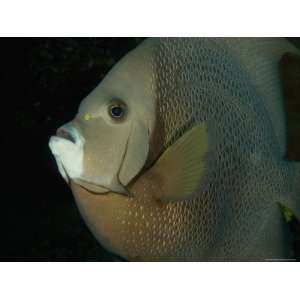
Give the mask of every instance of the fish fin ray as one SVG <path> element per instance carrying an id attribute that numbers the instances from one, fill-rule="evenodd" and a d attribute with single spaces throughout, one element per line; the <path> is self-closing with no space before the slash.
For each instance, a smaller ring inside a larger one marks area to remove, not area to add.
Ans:
<path id="1" fill-rule="evenodd" d="M 187 132 L 165 151 L 154 165 L 149 171 L 153 175 L 160 179 L 160 188 L 161 192 L 158 198 L 163 202 L 171 202 L 189 199 L 196 191 L 199 185 L 199 183 L 204 171 L 204 163 L 203 161 L 208 149 L 207 124 L 203 123 L 192 128 Z"/>

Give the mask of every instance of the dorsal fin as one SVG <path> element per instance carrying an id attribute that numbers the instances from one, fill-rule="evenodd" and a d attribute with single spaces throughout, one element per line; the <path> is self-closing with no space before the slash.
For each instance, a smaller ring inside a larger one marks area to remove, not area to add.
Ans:
<path id="1" fill-rule="evenodd" d="M 285 102 L 285 108 L 287 116 L 287 143 L 286 158 L 290 160 L 300 161 L 300 55 L 295 54 L 291 53 L 285 53 L 282 57 L 280 61 L 280 72 Z"/>

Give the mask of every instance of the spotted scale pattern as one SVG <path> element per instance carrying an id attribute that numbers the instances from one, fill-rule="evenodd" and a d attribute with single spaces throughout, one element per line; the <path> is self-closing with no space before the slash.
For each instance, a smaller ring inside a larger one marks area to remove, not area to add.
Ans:
<path id="1" fill-rule="evenodd" d="M 283 160 L 282 146 L 285 142 L 282 125 L 274 126 L 274 120 L 270 114 L 268 98 L 271 94 L 263 89 L 262 80 L 266 80 L 268 88 L 272 87 L 279 92 L 278 76 L 268 77 L 270 70 L 275 70 L 275 65 L 279 59 L 278 54 L 268 56 L 263 65 L 256 60 L 257 50 L 267 44 L 262 40 L 252 40 L 257 45 L 247 52 L 253 68 L 248 69 L 243 54 L 240 58 L 227 39 L 193 38 L 161 38 L 148 41 L 155 61 L 151 65 L 151 88 L 154 92 L 157 109 L 157 121 L 162 124 L 163 136 L 160 140 L 160 147 L 164 150 L 169 147 L 189 129 L 204 122 L 208 123 L 208 139 L 209 149 L 205 162 L 205 173 L 199 182 L 199 189 L 193 198 L 171 203 L 162 203 L 157 196 L 162 183 L 156 178 L 151 178 L 146 171 L 128 187 L 134 196 L 130 198 L 118 195 L 89 195 L 78 187 L 72 188 L 83 215 L 97 238 L 109 248 L 128 259 L 135 260 L 260 260 L 267 258 L 274 258 L 286 255 L 279 232 L 281 225 L 276 202 L 283 199 L 292 205 L 298 200 L 300 194 L 299 181 L 300 168 Z M 97 230 L 88 207 L 92 202 L 99 221 Z M 256 82 L 255 71 L 260 72 L 260 83 Z M 284 119 L 281 111 L 276 111 L 280 119 Z M 267 43 L 268 47 L 277 46 L 275 42 Z M 238 40 L 243 49 L 244 40 Z"/>

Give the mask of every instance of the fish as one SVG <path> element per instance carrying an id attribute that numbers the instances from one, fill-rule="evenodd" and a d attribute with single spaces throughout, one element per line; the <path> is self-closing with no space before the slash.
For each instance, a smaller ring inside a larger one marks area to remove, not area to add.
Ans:
<path id="1" fill-rule="evenodd" d="M 294 139 L 300 136 L 295 133 L 295 122 L 287 124 L 286 102 L 300 102 L 299 50 L 284 38 L 149 38 L 125 55 L 107 74 L 95 89 L 83 99 L 74 119 L 59 128 L 49 141 L 49 146 L 55 158 L 60 173 L 71 189 L 80 212 L 92 233 L 103 247 L 129 261 L 261 261 L 291 258 L 292 253 L 288 245 L 289 236 L 280 211 L 279 202 L 290 208 L 298 216 L 300 212 L 300 155 L 294 152 L 292 160 L 287 157 L 289 145 L 288 132 L 294 132 Z M 291 60 L 293 68 L 286 67 Z M 294 93 L 288 93 L 292 85 Z"/>

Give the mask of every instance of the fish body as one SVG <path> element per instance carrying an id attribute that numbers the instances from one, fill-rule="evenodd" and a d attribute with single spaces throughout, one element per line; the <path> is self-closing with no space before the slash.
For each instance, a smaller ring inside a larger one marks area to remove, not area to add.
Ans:
<path id="1" fill-rule="evenodd" d="M 64 129 L 77 141 L 65 141 L 62 136 L 50 138 L 50 146 L 56 158 L 62 174 L 69 183 L 80 211 L 90 229 L 101 244 L 111 251 L 129 260 L 158 261 L 239 261 L 277 259 L 288 258 L 287 235 L 277 202 L 284 203 L 296 212 L 300 213 L 300 164 L 286 160 L 286 124 L 283 95 L 278 64 L 284 52 L 300 54 L 287 40 L 276 38 L 155 38 L 146 40 L 122 59 L 91 94 L 84 99 L 74 120 L 67 125 L 71 130 Z M 112 122 L 107 115 L 107 108 L 103 109 L 105 102 L 113 119 L 126 106 L 126 116 Z"/>

